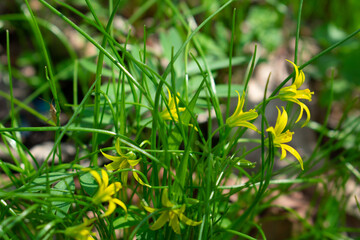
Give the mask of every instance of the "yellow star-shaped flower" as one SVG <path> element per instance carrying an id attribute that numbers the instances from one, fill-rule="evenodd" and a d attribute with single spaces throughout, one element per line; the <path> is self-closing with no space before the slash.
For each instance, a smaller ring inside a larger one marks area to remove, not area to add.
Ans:
<path id="1" fill-rule="evenodd" d="M 116 150 L 119 155 L 120 156 L 113 156 L 105 153 L 101 150 L 100 149 L 101 152 L 104 156 L 105 157 L 113 162 L 104 166 L 110 171 L 115 171 L 120 169 L 131 168 L 137 165 L 141 160 L 141 158 L 137 159 L 136 160 L 136 155 L 132 152 L 126 153 L 128 154 L 123 154 L 121 149 L 120 146 L 120 141 L 117 139 L 115 146 Z M 152 187 L 151 186 L 143 182 L 136 172 L 133 172 L 133 175 L 136 181 L 137 181 L 141 184 L 148 187 Z M 126 185 L 127 184 L 128 172 L 122 172 L 121 175 L 121 180 L 124 185 Z"/>
<path id="2" fill-rule="evenodd" d="M 179 101 L 178 96 L 172 97 L 172 95 L 169 89 L 167 88 L 169 98 L 168 99 L 168 103 L 167 101 L 168 108 L 166 108 L 161 112 L 160 113 L 160 117 L 164 120 L 174 120 L 175 122 L 179 122 L 179 117 L 178 113 L 183 112 L 187 109 L 184 107 L 180 107 L 176 108 L 176 106 L 178 106 Z M 188 124 L 188 126 L 193 127 L 195 131 L 199 131 L 198 130 L 193 124 Z M 179 93 L 176 94 L 179 95 Z"/>
<path id="3" fill-rule="evenodd" d="M 237 106 L 233 115 L 226 120 L 226 124 L 230 127 L 245 127 L 253 130 L 259 133 L 260 133 L 256 126 L 249 122 L 250 120 L 254 120 L 258 117 L 258 113 L 253 109 L 250 110 L 246 112 L 243 112 L 243 109 L 245 101 L 245 93 L 244 91 L 241 97 L 238 91 L 236 91 L 238 95 L 238 102 Z"/>
<path id="4" fill-rule="evenodd" d="M 312 100 L 311 95 L 315 93 L 310 91 L 309 89 L 302 90 L 298 90 L 304 82 L 305 80 L 305 76 L 303 71 L 301 69 L 299 72 L 298 66 L 292 62 L 288 60 L 286 61 L 290 62 L 294 67 L 295 71 L 295 80 L 292 85 L 291 85 L 287 87 L 283 87 L 279 92 L 279 98 L 284 101 L 288 101 L 293 102 L 299 105 L 301 109 L 300 108 L 300 113 L 296 121 L 296 123 L 301 119 L 303 114 L 303 109 L 307 114 L 307 118 L 302 127 L 306 126 L 307 124 L 310 120 L 310 112 L 307 106 L 298 99 L 304 99 L 310 101 Z"/>
<path id="5" fill-rule="evenodd" d="M 284 159 L 286 156 L 286 151 L 290 152 L 299 162 L 302 170 L 304 170 L 302 158 L 296 150 L 290 146 L 283 143 L 289 143 L 292 139 L 292 135 L 295 133 L 288 130 L 284 133 L 283 131 L 287 125 L 288 117 L 287 113 L 284 108 L 282 108 L 283 110 L 282 114 L 278 107 L 278 117 L 276 122 L 275 127 L 270 127 L 265 130 L 271 134 L 272 134 L 273 139 L 273 143 L 275 147 L 281 148 L 281 155 L 280 160 Z"/>
<path id="6" fill-rule="evenodd" d="M 188 218 L 183 214 L 185 211 L 186 207 L 184 203 L 181 207 L 179 207 L 170 202 L 168 198 L 168 193 L 167 189 L 164 189 L 162 195 L 162 199 L 161 199 L 163 207 L 167 208 L 161 212 L 163 213 L 160 216 L 150 228 L 152 230 L 157 230 L 164 226 L 166 222 L 169 222 L 169 227 L 170 225 L 176 234 L 180 234 L 181 233 L 180 228 L 180 224 L 179 220 L 187 225 L 191 226 L 195 226 L 200 225 L 202 221 L 197 222 L 192 220 Z M 157 210 L 159 209 L 157 209 L 146 206 L 144 206 L 145 210 L 151 213 Z"/>
<path id="7" fill-rule="evenodd" d="M 101 172 L 102 178 L 95 170 L 91 170 L 86 168 L 87 169 L 83 169 L 83 171 L 89 171 L 92 176 L 94 177 L 97 182 L 99 186 L 97 191 L 95 195 L 93 196 L 92 201 L 95 205 L 101 204 L 103 202 L 108 202 L 109 204 L 108 209 L 105 213 L 101 215 L 101 217 L 105 217 L 110 215 L 114 212 L 116 208 L 116 204 L 123 208 L 127 213 L 127 208 L 125 204 L 120 200 L 116 198 L 111 197 L 122 188 L 122 186 L 120 182 L 116 182 L 109 185 L 109 180 L 107 172 L 101 168 Z"/>
<path id="8" fill-rule="evenodd" d="M 178 97 L 176 95 L 174 99 L 169 89 L 167 87 L 168 95 L 168 100 L 167 105 L 168 103 L 169 111 L 166 107 L 160 114 L 160 117 L 165 120 L 173 120 L 176 122 L 180 121 L 179 120 L 178 111 L 179 113 L 185 111 L 186 108 L 182 107 L 181 108 L 179 107 L 177 112 L 176 107 L 178 105 L 179 101 Z M 172 116 L 173 118 L 170 117 Z M 176 100 L 176 104 L 175 102 Z"/>

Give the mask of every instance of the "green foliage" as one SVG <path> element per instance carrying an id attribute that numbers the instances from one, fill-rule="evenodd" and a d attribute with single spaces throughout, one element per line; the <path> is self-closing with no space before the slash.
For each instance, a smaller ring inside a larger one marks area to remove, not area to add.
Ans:
<path id="1" fill-rule="evenodd" d="M 251 8 L 245 21 L 248 29 L 246 33 L 242 36 L 243 38 L 243 43 L 247 43 L 255 40 L 261 42 L 266 48 L 270 50 L 274 50 L 282 44 L 282 35 L 280 18 L 280 14 L 272 9 L 264 7 L 257 7 Z"/>

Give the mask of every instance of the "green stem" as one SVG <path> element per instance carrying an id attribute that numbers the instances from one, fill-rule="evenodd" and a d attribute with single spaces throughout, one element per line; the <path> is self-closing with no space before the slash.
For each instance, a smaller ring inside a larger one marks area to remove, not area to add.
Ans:
<path id="1" fill-rule="evenodd" d="M 90 128 L 78 127 L 67 127 L 65 126 L 61 127 L 55 126 L 53 127 L 27 127 L 7 128 L 0 128 L 0 132 L 7 132 L 5 131 L 13 132 L 11 131 L 20 132 L 24 132 L 29 131 L 33 132 L 38 131 L 38 132 L 47 131 L 56 131 L 61 130 L 71 132 L 76 132 L 74 131 L 83 132 L 88 132 L 92 133 L 94 132 L 107 135 L 115 136 L 118 135 L 114 132 L 106 130 Z"/>
<path id="2" fill-rule="evenodd" d="M 300 0 L 299 7 L 299 9 L 297 21 L 297 27 L 296 32 L 295 47 L 294 62 L 297 66 L 298 54 L 298 44 L 300 36 L 300 29 L 301 15 L 303 3 L 303 0 Z"/>
<path id="3" fill-rule="evenodd" d="M 10 47 L 9 32 L 10 31 L 6 30 L 6 48 L 7 52 L 8 70 L 9 79 L 10 95 L 10 103 L 11 121 L 11 126 L 14 127 L 16 126 L 14 111 L 14 102 L 13 89 L 12 72 L 10 54 Z"/>
<path id="4" fill-rule="evenodd" d="M 230 107 L 230 103 L 231 97 L 230 99 L 231 94 L 232 76 L 232 63 L 233 49 L 234 41 L 236 17 L 236 9 L 233 10 L 232 26 L 231 37 L 229 53 L 229 66 L 228 89 L 227 104 L 225 118 L 227 119 L 229 116 Z"/>

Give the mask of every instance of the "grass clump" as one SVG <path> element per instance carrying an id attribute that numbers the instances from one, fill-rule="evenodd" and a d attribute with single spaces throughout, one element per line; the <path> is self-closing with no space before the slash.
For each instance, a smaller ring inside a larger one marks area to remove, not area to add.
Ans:
<path id="1" fill-rule="evenodd" d="M 2 151 L 9 160 L 1 159 L 0 222 L 0 238 L 9 239 L 203 239 L 225 238 L 264 239 L 274 236 L 266 226 L 266 221 L 276 224 L 278 219 L 296 222 L 287 238 L 302 239 L 328 239 L 350 238 L 357 228 L 346 225 L 347 181 L 360 181 L 356 160 L 358 156 L 357 139 L 351 133 L 358 131 L 357 118 L 350 118 L 352 105 L 342 112 L 343 117 L 335 129 L 328 129 L 328 121 L 333 100 L 333 84 L 329 86 L 330 96 L 324 120 L 321 124 L 311 119 L 316 111 L 308 107 L 312 97 L 316 98 L 317 90 L 312 89 L 306 67 L 320 59 L 346 41 L 351 41 L 360 30 L 345 36 L 301 65 L 299 49 L 302 0 L 297 7 L 298 11 L 296 22 L 294 61 L 287 60 L 293 72 L 274 87 L 269 87 L 273 79 L 269 71 L 259 102 L 250 102 L 250 84 L 257 65 L 266 59 L 259 59 L 257 44 L 246 57 L 236 43 L 247 45 L 256 38 L 271 51 L 282 43 L 278 35 L 280 14 L 285 14 L 283 3 L 274 4 L 278 11 L 262 6 L 250 11 L 251 24 L 269 26 L 256 13 L 269 12 L 273 17 L 271 31 L 257 29 L 241 37 L 238 32 L 239 16 L 246 10 L 235 10 L 233 1 L 226 1 L 221 4 L 207 1 L 197 7 L 185 2 L 178 3 L 150 0 L 143 4 L 110 1 L 106 7 L 102 2 L 88 1 L 72 5 L 65 2 L 40 0 L 36 3 L 25 0 L 19 7 L 19 13 L 0 16 L 0 21 L 14 29 L 6 32 L 7 68 L 1 67 L 7 74 L 8 88 L 0 91 L 0 95 L 10 104 L 9 112 L 1 122 Z M 11 41 L 10 35 L 28 33 L 30 46 L 36 50 L 31 56 L 14 52 L 13 43 L 22 46 L 20 41 Z M 306 141 L 298 144 L 294 141 L 303 128 L 317 133 L 317 142 L 310 153 L 301 151 Z M 312 188 L 311 196 L 295 207 L 279 204 L 286 197 L 305 192 Z M 30 146 L 51 140 L 51 148 L 42 159 L 33 155 Z M 19 79 L 26 83 L 32 94 L 20 97 L 14 95 L 15 83 Z M 51 118 L 33 103 L 39 98 L 52 99 L 49 103 Z M 21 66 L 21 60 L 27 62 L 36 73 L 27 75 L 13 67 L 12 58 L 16 59 L 16 66 Z M 236 66 L 245 71 L 240 82 L 233 77 Z M 69 159 L 64 152 L 68 143 L 76 149 Z M 211 25 L 216 29 L 218 43 L 211 39 Z M 268 213 L 278 208 L 283 212 L 272 219 Z M 37 126 L 26 126 L 26 119 L 33 119 Z M 231 103 L 231 97 L 238 97 L 236 108 Z M 25 141 L 36 135 L 40 142 Z M 17 21 L 28 27 L 15 29 Z M 82 41 L 78 49 L 71 38 Z M 279 160 L 287 161 L 286 166 L 278 164 Z M 333 189 L 340 189 L 344 192 L 339 195 Z M 47 140 L 45 133 L 52 133 Z"/>

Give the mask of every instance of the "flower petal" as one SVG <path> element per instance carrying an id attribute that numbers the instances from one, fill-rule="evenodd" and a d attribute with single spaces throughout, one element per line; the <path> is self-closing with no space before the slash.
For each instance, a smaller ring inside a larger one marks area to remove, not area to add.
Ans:
<path id="1" fill-rule="evenodd" d="M 312 92 L 308 89 L 303 89 L 305 90 L 297 90 L 296 93 L 296 98 L 299 99 L 304 99 L 310 101 L 312 100 L 312 96 L 310 96 L 314 94 L 314 92 Z"/>
<path id="2" fill-rule="evenodd" d="M 108 186 L 109 180 L 107 172 L 103 169 L 101 169 L 103 184 L 103 186 L 106 187 Z"/>
<path id="3" fill-rule="evenodd" d="M 91 170 L 90 173 L 95 179 L 98 183 L 99 185 L 99 189 L 103 184 L 103 182 L 99 174 L 95 170 Z"/>
<path id="4" fill-rule="evenodd" d="M 243 112 L 239 115 L 237 117 L 234 122 L 236 125 L 236 122 L 241 121 L 248 121 L 256 119 L 258 117 L 258 113 L 253 109 L 250 110 L 246 112 Z"/>
<path id="5" fill-rule="evenodd" d="M 281 152 L 280 160 L 283 160 L 286 156 L 286 151 L 284 147 L 285 146 L 287 145 L 285 144 L 280 144 Z"/>
<path id="6" fill-rule="evenodd" d="M 266 131 L 271 133 L 274 139 L 275 137 L 276 139 L 276 135 L 274 127 L 270 127 L 266 129 Z"/>
<path id="7" fill-rule="evenodd" d="M 310 116 L 311 118 L 310 113 L 310 112 L 307 106 L 305 104 L 304 106 L 304 110 L 306 111 L 307 115 L 307 119 L 306 120 L 301 127 L 303 127 L 307 125 L 310 120 Z"/>
<path id="8" fill-rule="evenodd" d="M 195 221 L 188 218 L 183 214 L 180 214 L 179 217 L 181 221 L 187 225 L 192 226 L 196 226 L 202 223 L 202 221 Z"/>
<path id="9" fill-rule="evenodd" d="M 168 197 L 168 189 L 164 189 L 162 193 L 162 197 L 161 201 L 163 206 L 169 208 L 171 208 L 175 205 L 171 203 Z"/>
<path id="10" fill-rule="evenodd" d="M 274 143 L 282 144 L 283 143 L 287 143 L 291 141 L 292 141 L 292 136 L 294 133 L 295 132 L 290 132 L 290 130 L 287 130 L 287 131 L 275 137 L 277 138 L 274 139 Z"/>
<path id="11" fill-rule="evenodd" d="M 303 166 L 303 162 L 301 157 L 297 151 L 295 149 L 288 145 L 284 144 L 282 144 L 282 147 L 291 153 L 299 162 L 302 170 L 304 170 Z"/>
<path id="12" fill-rule="evenodd" d="M 300 70 L 300 74 L 299 75 L 299 70 L 297 65 L 291 61 L 286 59 L 288 62 L 292 64 L 295 70 L 295 79 L 294 84 L 296 85 L 297 89 L 302 85 L 305 79 L 305 76 L 302 70 Z"/>
<path id="13" fill-rule="evenodd" d="M 115 162 L 119 162 L 124 160 L 124 157 L 120 156 L 113 156 L 105 153 L 101 150 L 100 150 L 104 157 Z"/>
<path id="14" fill-rule="evenodd" d="M 288 120 L 288 116 L 286 111 L 285 110 L 283 106 L 282 108 L 283 112 L 281 113 L 280 109 L 277 107 L 276 107 L 278 110 L 278 117 L 275 126 L 274 131 L 276 136 L 279 136 L 285 128 Z"/>
<path id="15" fill-rule="evenodd" d="M 295 83 L 298 89 L 304 82 L 305 80 L 305 75 L 303 71 L 301 70 L 300 70 L 298 78 L 299 78 L 297 82 Z"/>
<path id="16" fill-rule="evenodd" d="M 194 130 L 198 132 L 198 131 L 197 127 L 192 124 L 189 123 L 188 126 L 193 128 Z"/>
<path id="17" fill-rule="evenodd" d="M 107 211 L 100 216 L 102 218 L 106 217 L 110 215 L 115 211 L 116 207 L 115 203 L 111 200 L 113 199 L 109 200 L 109 205 Z"/>
<path id="18" fill-rule="evenodd" d="M 157 230 L 161 228 L 168 220 L 169 222 L 169 211 L 164 211 L 160 216 L 150 228 L 150 230 Z"/>
<path id="19" fill-rule="evenodd" d="M 122 208 L 123 208 L 126 213 L 127 213 L 127 208 L 125 204 L 120 200 L 116 198 L 113 198 L 112 201 L 117 204 Z"/>
<path id="20" fill-rule="evenodd" d="M 128 162 L 130 166 L 134 166 L 138 164 L 141 160 L 141 158 L 133 160 L 128 159 L 127 162 Z"/>
<path id="21" fill-rule="evenodd" d="M 166 87 L 168 92 L 168 102 L 167 102 L 170 109 L 173 109 L 171 108 L 175 107 L 175 103 L 172 97 L 172 95 L 169 88 Z"/>
<path id="22" fill-rule="evenodd" d="M 171 111 L 172 115 L 176 115 L 175 114 L 177 115 L 177 111 L 175 106 Z M 185 111 L 187 109 L 184 107 L 178 107 L 178 111 L 181 112 Z"/>
<path id="23" fill-rule="evenodd" d="M 236 126 L 241 127 L 249 128 L 250 129 L 255 131 L 259 133 L 261 133 L 256 127 L 254 124 L 244 121 L 240 122 L 238 122 Z"/>
<path id="24" fill-rule="evenodd" d="M 136 172 L 133 172 L 133 175 L 136 181 L 140 183 L 141 185 L 151 188 L 151 186 L 143 182 Z"/>
<path id="25" fill-rule="evenodd" d="M 83 225 L 88 227 L 89 226 L 98 219 L 94 218 L 90 219 L 84 218 L 83 219 Z"/>
<path id="26" fill-rule="evenodd" d="M 237 90 L 236 92 L 238 96 L 238 103 L 233 115 L 234 116 L 235 116 L 239 115 L 242 111 L 244 104 L 245 96 L 245 92 L 243 92 L 241 98 L 239 93 Z"/>
<path id="27" fill-rule="evenodd" d="M 161 114 L 159 114 L 162 119 L 165 120 L 172 120 L 170 115 L 167 109 L 165 109 L 161 112 L 159 113 Z"/>
<path id="28" fill-rule="evenodd" d="M 154 208 L 153 208 L 143 205 L 144 209 L 149 212 L 151 213 L 156 211 L 158 209 Z"/>
<path id="29" fill-rule="evenodd" d="M 179 214 L 181 214 L 185 212 L 186 206 L 184 203 L 178 210 L 179 210 Z"/>
<path id="30" fill-rule="evenodd" d="M 301 119 L 303 114 L 303 111 L 304 109 L 307 115 L 307 119 L 306 120 L 301 127 L 303 127 L 307 125 L 310 120 L 310 112 L 307 106 L 303 103 L 298 101 L 299 102 L 295 102 L 300 106 L 300 113 L 296 121 L 294 122 L 296 123 Z"/>
<path id="31" fill-rule="evenodd" d="M 117 152 L 120 156 L 124 156 L 123 155 L 122 151 L 120 147 L 120 140 L 118 139 L 117 138 L 115 146 Z"/>
<path id="32" fill-rule="evenodd" d="M 169 224 L 172 228 L 176 234 L 181 234 L 180 227 L 180 225 L 178 217 L 175 213 L 174 215 L 171 219 L 170 217 L 170 222 Z"/>
<path id="33" fill-rule="evenodd" d="M 122 186 L 120 182 L 116 182 L 111 184 L 104 190 L 104 194 L 106 194 L 110 196 L 114 195 L 117 192 L 122 188 Z"/>
<path id="34" fill-rule="evenodd" d="M 120 169 L 121 161 L 115 161 L 106 165 L 105 166 L 108 171 L 115 171 L 119 169 Z"/>

